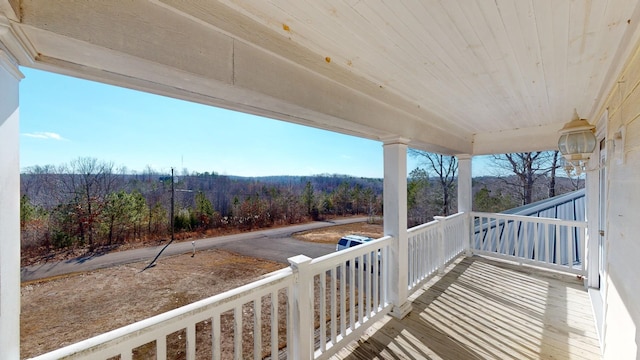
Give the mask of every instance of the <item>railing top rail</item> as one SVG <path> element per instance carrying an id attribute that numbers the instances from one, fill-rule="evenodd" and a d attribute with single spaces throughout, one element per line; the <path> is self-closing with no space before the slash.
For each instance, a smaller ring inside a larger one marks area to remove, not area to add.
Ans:
<path id="1" fill-rule="evenodd" d="M 462 212 L 458 212 L 458 213 L 447 216 L 434 216 L 434 219 L 441 220 L 451 220 L 461 217 L 466 213 Z"/>
<path id="2" fill-rule="evenodd" d="M 447 221 L 456 219 L 462 217 L 463 217 L 468 213 L 462 212 L 458 212 L 458 213 L 444 217 L 442 216 L 434 216 L 434 220 L 411 228 L 407 230 L 408 235 L 412 235 L 414 233 L 422 231 L 430 227 L 435 226 L 441 221 Z"/>
<path id="3" fill-rule="evenodd" d="M 412 235 L 414 233 L 419 232 L 428 228 L 431 227 L 437 226 L 438 222 L 437 220 L 433 220 L 433 221 L 416 226 L 411 228 L 407 230 L 408 235 Z"/>
<path id="4" fill-rule="evenodd" d="M 471 216 L 485 217 L 489 218 L 521 221 L 528 222 L 534 222 L 550 224 L 574 226 L 574 227 L 585 228 L 587 227 L 587 221 L 565 220 L 554 218 L 529 216 L 495 213 L 475 212 L 471 212 Z"/>
<path id="5" fill-rule="evenodd" d="M 264 289 L 270 288 L 279 284 L 292 280 L 292 269 L 288 267 L 273 272 L 265 275 L 260 279 L 250 283 L 190 304 L 181 307 L 99 335 L 36 357 L 31 360 L 40 360 L 59 359 L 78 354 L 93 349 L 100 349 L 104 348 L 115 341 L 123 340 L 137 333 L 152 331 L 156 328 L 200 313 L 236 300 L 245 296 L 257 293 Z"/>

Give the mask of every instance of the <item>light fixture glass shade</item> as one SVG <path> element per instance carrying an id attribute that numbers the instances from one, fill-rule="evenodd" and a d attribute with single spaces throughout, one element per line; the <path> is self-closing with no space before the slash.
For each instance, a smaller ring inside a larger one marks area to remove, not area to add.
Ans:
<path id="1" fill-rule="evenodd" d="M 571 122 L 568 123 L 559 131 L 560 137 L 558 141 L 558 149 L 567 160 L 588 160 L 596 145 L 596 139 L 593 133 L 594 126 L 588 123 L 587 119 L 580 119 L 576 111 L 574 109 L 574 116 Z"/>
<path id="2" fill-rule="evenodd" d="M 590 157 L 596 146 L 597 141 L 593 131 L 595 127 L 587 122 L 586 118 L 581 120 L 574 108 L 574 115 L 572 121 L 566 124 L 559 132 L 560 136 L 558 142 L 558 146 L 559 150 L 563 156 L 563 167 L 569 176 L 573 171 L 579 177 L 586 169 L 586 165 Z"/>
<path id="3" fill-rule="evenodd" d="M 589 158 L 591 153 L 594 151 L 596 144 L 596 139 L 593 133 L 589 130 L 585 131 L 581 131 L 562 134 L 558 141 L 558 146 L 561 153 L 570 160 L 584 160 Z"/>

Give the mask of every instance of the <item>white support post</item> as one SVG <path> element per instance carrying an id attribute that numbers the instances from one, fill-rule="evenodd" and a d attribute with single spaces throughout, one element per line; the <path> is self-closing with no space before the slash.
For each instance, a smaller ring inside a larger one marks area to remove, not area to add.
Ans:
<path id="1" fill-rule="evenodd" d="M 19 142 L 19 83 L 23 76 L 20 72 L 16 61 L 0 42 L 0 351 L 3 359 L 20 359 L 20 204 Z"/>
<path id="2" fill-rule="evenodd" d="M 292 354 L 294 359 L 309 360 L 313 359 L 314 333 L 313 289 L 314 285 L 314 280 L 308 268 L 312 259 L 303 255 L 299 255 L 288 259 L 293 271 L 294 277 L 293 296 L 294 300 L 293 323 L 293 334 L 291 343 L 289 345 L 293 347 Z"/>
<path id="3" fill-rule="evenodd" d="M 470 214 L 472 210 L 472 156 L 467 154 L 457 154 L 458 162 L 458 212 L 462 212 L 465 213 L 465 229 L 467 229 L 464 234 L 465 238 L 464 240 L 465 256 L 472 256 L 471 245 L 471 240 L 472 238 L 471 233 Z"/>
<path id="4" fill-rule="evenodd" d="M 587 195 L 586 199 L 587 205 L 585 217 L 589 222 L 585 237 L 586 247 L 586 254 L 585 254 L 587 270 L 587 287 L 595 289 L 601 289 L 599 269 L 599 229 L 604 228 L 598 224 L 601 220 L 598 215 L 599 203 L 600 185 L 599 172 L 595 171 L 586 172 L 585 186 Z"/>
<path id="5" fill-rule="evenodd" d="M 407 149 L 408 139 L 394 138 L 384 142 L 384 184 L 383 188 L 384 214 L 384 234 L 393 237 L 393 244 L 391 248 L 391 257 L 388 275 L 389 277 L 387 293 L 393 306 L 391 313 L 396 318 L 404 318 L 411 310 L 411 304 L 408 300 L 408 245 L 407 222 Z"/>

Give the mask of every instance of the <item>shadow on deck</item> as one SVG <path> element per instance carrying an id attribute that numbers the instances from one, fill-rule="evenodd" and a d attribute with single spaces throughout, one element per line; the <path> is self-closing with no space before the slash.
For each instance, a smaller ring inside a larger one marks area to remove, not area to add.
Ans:
<path id="1" fill-rule="evenodd" d="M 363 337 L 347 345 L 332 358 L 353 360 L 368 359 L 564 359 L 572 358 L 600 359 L 600 352 L 589 297 L 581 281 L 574 276 L 519 266 L 475 256 L 471 258 L 462 258 L 450 266 L 444 276 L 434 278 L 409 298 L 414 310 L 402 321 L 388 316 L 367 330 Z"/>

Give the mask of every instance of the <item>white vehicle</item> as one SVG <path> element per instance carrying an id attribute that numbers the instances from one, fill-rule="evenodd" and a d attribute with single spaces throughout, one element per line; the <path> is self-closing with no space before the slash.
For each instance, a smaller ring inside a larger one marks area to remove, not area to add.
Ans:
<path id="1" fill-rule="evenodd" d="M 348 235 L 343 237 L 338 241 L 338 242 L 336 246 L 336 251 L 342 250 L 348 248 L 355 246 L 360 245 L 368 241 L 374 240 L 372 238 L 358 235 Z"/>

